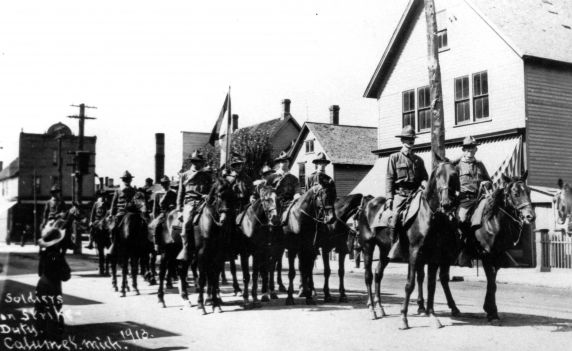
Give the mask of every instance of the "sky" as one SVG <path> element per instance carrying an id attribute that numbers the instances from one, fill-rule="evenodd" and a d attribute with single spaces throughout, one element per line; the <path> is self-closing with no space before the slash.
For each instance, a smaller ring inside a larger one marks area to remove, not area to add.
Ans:
<path id="1" fill-rule="evenodd" d="M 227 92 L 231 86 L 232 112 L 239 115 L 239 126 L 247 126 L 280 116 L 282 99 L 288 98 L 292 101 L 291 112 L 300 124 L 306 121 L 329 122 L 329 105 L 340 105 L 340 124 L 377 126 L 378 108 L 375 100 L 362 98 L 363 93 L 405 7 L 407 0 L 373 0 L 339 1 L 335 0 L 273 1 L 244 0 L 238 1 L 150 1 L 144 0 L 52 1 L 19 1 L 2 1 L 0 5 L 0 135 L 0 159 L 6 165 L 17 156 L 19 132 L 44 133 L 53 123 L 64 122 L 77 134 L 78 122 L 66 116 L 78 114 L 78 109 L 69 105 L 84 103 L 98 109 L 88 109 L 86 115 L 98 118 L 86 122 L 86 135 L 97 135 L 96 173 L 100 176 L 118 177 L 126 169 L 135 175 L 135 184 L 141 185 L 144 179 L 154 175 L 155 133 L 166 133 L 166 174 L 173 177 L 180 168 L 182 160 L 182 131 L 211 132 Z"/>

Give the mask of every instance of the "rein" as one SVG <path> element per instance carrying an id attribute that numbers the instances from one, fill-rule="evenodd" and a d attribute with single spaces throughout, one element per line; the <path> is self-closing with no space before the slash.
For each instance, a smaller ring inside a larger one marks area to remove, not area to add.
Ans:
<path id="1" fill-rule="evenodd" d="M 502 207 L 499 206 L 499 209 L 510 219 L 518 225 L 519 229 L 517 240 L 513 242 L 513 246 L 516 246 L 520 242 L 522 235 L 524 227 L 524 220 L 517 218 Z M 514 209 L 516 214 L 521 209 L 528 206 L 532 206 L 530 201 L 523 203 L 519 205 L 515 205 L 511 198 L 509 193 L 505 189 L 504 196 L 504 203 Z M 511 187 L 513 183 L 509 183 L 507 186 L 507 189 Z"/>

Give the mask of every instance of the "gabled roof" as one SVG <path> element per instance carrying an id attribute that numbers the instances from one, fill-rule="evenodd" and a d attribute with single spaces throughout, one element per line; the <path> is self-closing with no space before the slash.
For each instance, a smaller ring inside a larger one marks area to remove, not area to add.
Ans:
<path id="1" fill-rule="evenodd" d="M 19 159 L 18 157 L 12 161 L 8 166 L 1 171 L 0 172 L 0 181 L 2 180 L 11 178 L 17 176 L 19 171 Z"/>
<path id="2" fill-rule="evenodd" d="M 572 63 L 572 8 L 572 4 L 566 0 L 463 0 L 469 7 L 492 28 L 495 33 L 518 55 L 522 58 L 537 58 L 568 63 Z M 413 27 L 412 22 L 423 9 L 423 0 L 410 0 L 364 93 L 364 97 L 373 98 L 379 98 L 383 89 L 385 82 L 405 42 Z"/>
<path id="3" fill-rule="evenodd" d="M 303 143 L 308 131 L 312 132 L 332 163 L 336 164 L 357 165 L 373 165 L 377 157 L 372 152 L 377 146 L 377 127 L 372 127 L 341 125 L 335 125 L 327 123 L 306 122 L 303 127 L 290 153 L 290 157 L 298 153 Z"/>
<path id="4" fill-rule="evenodd" d="M 293 123 L 296 128 L 300 130 L 301 128 L 297 121 L 290 115 L 283 118 L 278 118 L 266 121 L 257 124 L 237 129 L 242 130 L 248 133 L 264 132 L 268 132 L 270 137 L 274 136 L 277 133 L 288 123 Z"/>

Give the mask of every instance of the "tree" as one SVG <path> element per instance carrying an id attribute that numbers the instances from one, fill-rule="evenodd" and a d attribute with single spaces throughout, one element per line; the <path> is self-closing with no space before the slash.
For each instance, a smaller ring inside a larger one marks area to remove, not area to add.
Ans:
<path id="1" fill-rule="evenodd" d="M 232 134 L 232 155 L 243 158 L 245 162 L 244 167 L 244 172 L 253 179 L 259 178 L 261 168 L 266 164 L 271 163 L 272 145 L 270 141 L 270 134 L 266 131 L 250 131 L 247 129 L 240 129 Z"/>

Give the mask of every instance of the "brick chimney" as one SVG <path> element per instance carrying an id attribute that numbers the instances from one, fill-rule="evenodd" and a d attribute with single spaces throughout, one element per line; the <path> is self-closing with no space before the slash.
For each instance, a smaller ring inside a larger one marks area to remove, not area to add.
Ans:
<path id="1" fill-rule="evenodd" d="M 289 99 L 283 99 L 282 102 L 283 108 L 283 112 L 281 118 L 284 119 L 292 115 L 290 113 L 290 108 L 291 100 Z"/>
<path id="2" fill-rule="evenodd" d="M 329 107 L 330 115 L 330 124 L 335 125 L 339 125 L 339 113 L 340 107 L 337 105 L 333 105 Z"/>
<path id="3" fill-rule="evenodd" d="M 239 115 L 235 114 L 233 114 L 232 117 L 232 130 L 233 132 L 237 130 L 239 128 L 238 125 Z"/>
<path id="4" fill-rule="evenodd" d="M 156 144 L 155 165 L 155 183 L 160 183 L 160 178 L 164 175 L 165 153 L 165 133 L 155 133 Z"/>

